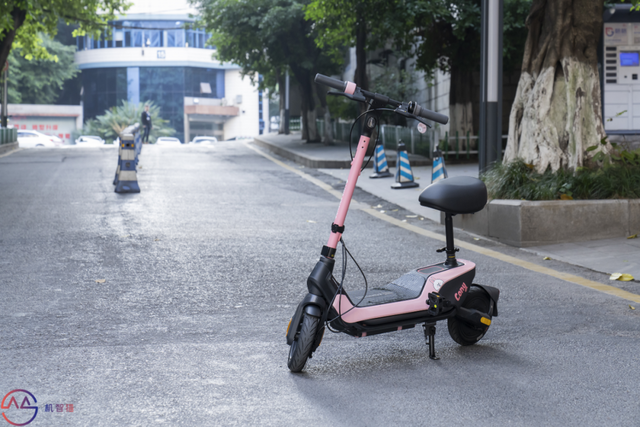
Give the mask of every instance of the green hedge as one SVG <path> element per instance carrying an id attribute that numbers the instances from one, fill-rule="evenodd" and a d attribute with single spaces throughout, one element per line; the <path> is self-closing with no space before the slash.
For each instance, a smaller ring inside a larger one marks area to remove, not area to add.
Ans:
<path id="1" fill-rule="evenodd" d="M 608 162 L 600 167 L 586 168 L 580 168 L 575 172 L 567 170 L 560 170 L 556 172 L 547 171 L 543 174 L 536 173 L 532 166 L 521 160 L 506 164 L 499 164 L 481 176 L 487 187 L 490 198 L 499 199 L 540 200 L 571 199 L 617 199 L 640 198 L 640 164 L 633 162 Z"/>
<path id="2" fill-rule="evenodd" d="M 0 128 L 0 144 L 5 144 L 17 142 L 17 128 Z"/>

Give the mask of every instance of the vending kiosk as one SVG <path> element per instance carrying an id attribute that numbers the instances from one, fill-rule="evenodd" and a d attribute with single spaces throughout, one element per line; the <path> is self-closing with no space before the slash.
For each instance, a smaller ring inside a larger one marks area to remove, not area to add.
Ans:
<path id="1" fill-rule="evenodd" d="M 603 117 L 606 132 L 610 135 L 615 134 L 640 134 L 640 12 L 631 12 L 629 4 L 605 8 L 604 15 L 603 35 L 601 44 L 602 51 L 600 69 L 602 93 Z"/>

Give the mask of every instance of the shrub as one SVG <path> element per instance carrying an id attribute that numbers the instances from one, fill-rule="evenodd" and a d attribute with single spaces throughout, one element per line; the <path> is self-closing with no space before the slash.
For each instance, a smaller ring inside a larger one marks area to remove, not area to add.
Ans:
<path id="1" fill-rule="evenodd" d="M 501 199 L 545 200 L 566 199 L 603 199 L 640 198 L 640 162 L 617 160 L 614 157 L 631 159 L 633 152 L 622 151 L 622 153 L 614 153 L 610 161 L 604 161 L 600 167 L 580 168 L 576 171 L 560 170 L 554 173 L 548 170 L 543 174 L 536 173 L 532 166 L 519 159 L 507 164 L 498 164 L 482 175 L 481 179 L 485 182 L 490 198 Z"/>

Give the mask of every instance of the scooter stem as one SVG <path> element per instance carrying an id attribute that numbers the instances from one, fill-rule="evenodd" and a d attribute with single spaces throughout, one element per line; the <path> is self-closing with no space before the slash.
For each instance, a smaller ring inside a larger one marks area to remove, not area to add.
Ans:
<path id="1" fill-rule="evenodd" d="M 369 147 L 369 142 L 372 133 L 378 123 L 377 113 L 371 113 L 366 115 L 364 128 L 356 150 L 356 154 L 351 163 L 351 168 L 344 189 L 336 217 L 333 223 L 344 231 L 343 227 L 345 219 L 349 210 L 349 204 L 351 204 L 351 199 L 360 175 L 364 161 L 364 157 L 367 152 L 367 147 Z M 329 255 L 329 259 L 333 257 L 343 232 L 336 230 L 332 230 L 327 244 Z"/>
<path id="2" fill-rule="evenodd" d="M 342 227 L 344 223 L 359 175 L 360 175 L 362 166 L 369 142 L 370 138 L 362 134 L 360 138 L 354 159 L 352 160 L 349 174 L 334 222 L 337 226 Z M 332 231 L 327 246 L 335 250 L 340 239 L 342 233 L 337 231 Z M 374 118 L 371 116 L 367 116 L 367 122 L 370 118 Z"/>

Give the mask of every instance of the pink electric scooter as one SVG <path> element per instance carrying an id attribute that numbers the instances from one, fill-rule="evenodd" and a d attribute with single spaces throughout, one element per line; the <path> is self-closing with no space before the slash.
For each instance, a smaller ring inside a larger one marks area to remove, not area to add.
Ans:
<path id="1" fill-rule="evenodd" d="M 419 204 L 445 212 L 446 247 L 436 251 L 446 253 L 446 260 L 441 263 L 415 269 L 388 284 L 370 291 L 346 292 L 342 285 L 348 250 L 343 246 L 343 273 L 341 283 L 333 276 L 336 248 L 345 229 L 344 223 L 372 133 L 378 124 L 381 110 L 389 110 L 420 122 L 422 126 L 428 126 L 424 119 L 446 124 L 449 117 L 422 108 L 414 102 L 404 103 L 358 88 L 355 84 L 317 74 L 314 81 L 336 89 L 342 92 L 328 92 L 368 104 L 362 133 L 327 245 L 323 246 L 320 259 L 307 280 L 308 293 L 298 306 L 288 326 L 286 337 L 290 350 L 287 365 L 292 372 L 300 372 L 320 344 L 326 327 L 333 331 L 360 337 L 411 328 L 422 323 L 429 350 L 429 358 L 436 360 L 434 340 L 436 322 L 447 319 L 449 332 L 454 341 L 463 346 L 475 344 L 485 335 L 497 311 L 499 290 L 493 287 L 471 283 L 476 275 L 474 262 L 455 258 L 458 249 L 454 247 L 452 215 L 479 212 L 487 202 L 487 191 L 483 182 L 473 177 L 454 177 L 442 180 L 426 188 L 419 197 Z"/>

